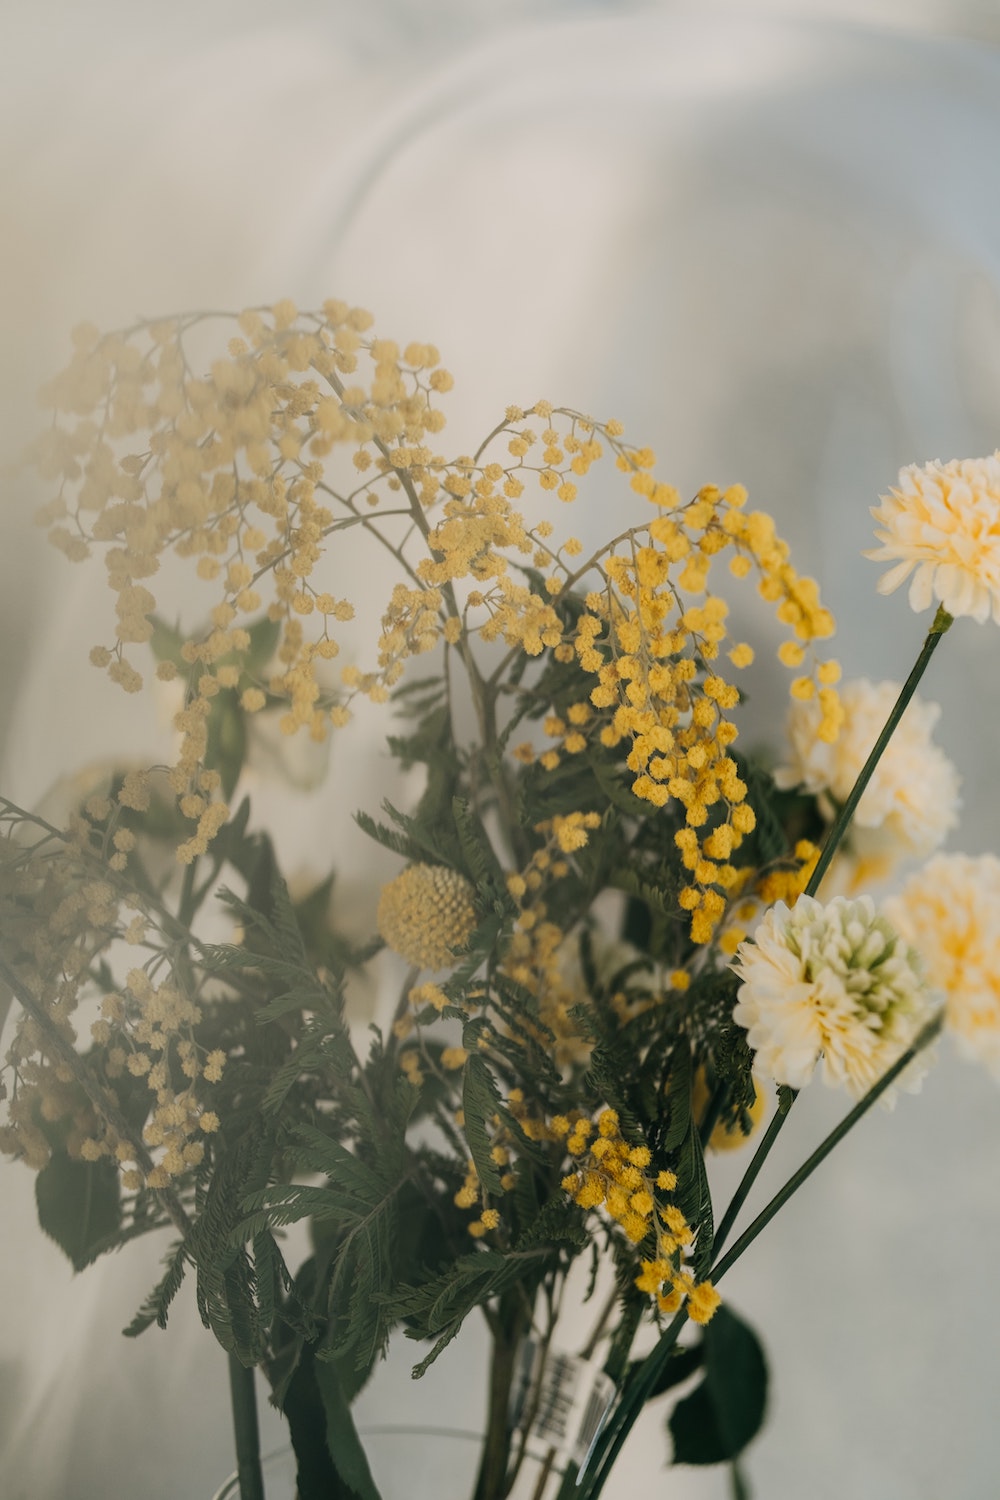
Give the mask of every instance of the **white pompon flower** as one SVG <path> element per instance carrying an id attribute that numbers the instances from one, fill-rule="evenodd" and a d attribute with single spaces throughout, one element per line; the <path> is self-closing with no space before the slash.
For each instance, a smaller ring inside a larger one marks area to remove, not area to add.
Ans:
<path id="1" fill-rule="evenodd" d="M 886 911 L 900 932 L 919 948 L 929 982 L 944 993 L 946 1029 L 954 1035 L 962 1052 L 969 1058 L 980 1061 L 1000 1080 L 1000 861 L 992 853 L 974 857 L 958 854 L 936 856 L 912 875 L 895 898 L 886 903 Z"/>
<path id="2" fill-rule="evenodd" d="M 940 714 L 939 705 L 913 697 L 857 806 L 851 829 L 851 852 L 862 861 L 884 862 L 888 871 L 899 858 L 925 858 L 938 848 L 957 821 L 960 779 L 954 765 L 931 738 Z M 815 702 L 794 702 L 788 720 L 789 761 L 774 773 L 778 787 L 802 786 L 819 797 L 823 813 L 832 821 L 836 805 L 845 802 L 897 699 L 902 685 L 891 680 L 875 683 L 863 678 L 843 684 L 839 690 L 844 716 L 839 736 L 833 744 L 819 740 L 820 713 Z"/>
<path id="3" fill-rule="evenodd" d="M 781 901 L 769 910 L 750 940 L 740 944 L 733 967 L 741 979 L 733 1018 L 747 1030 L 757 1071 L 798 1090 L 807 1083 L 821 1058 L 824 1083 L 843 1086 L 859 1097 L 887 1071 L 931 1017 L 938 1003 L 924 982 L 916 953 L 877 912 L 869 896 L 852 901 L 840 896 L 826 904 L 802 895 L 791 910 Z M 910 1088 L 918 1083 L 916 1076 L 908 1078 Z"/>
<path id="4" fill-rule="evenodd" d="M 875 535 L 882 545 L 863 554 L 873 560 L 895 564 L 878 581 L 879 593 L 890 594 L 912 574 L 908 600 L 915 612 L 929 608 L 936 598 L 952 616 L 969 615 L 981 623 L 991 615 L 1000 624 L 1000 450 L 989 457 L 905 466 L 900 472 L 897 485 L 870 511 L 877 524 Z"/>

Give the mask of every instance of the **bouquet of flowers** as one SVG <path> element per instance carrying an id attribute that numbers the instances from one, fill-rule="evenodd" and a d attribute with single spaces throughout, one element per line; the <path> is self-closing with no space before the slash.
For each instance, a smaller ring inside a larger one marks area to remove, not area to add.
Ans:
<path id="1" fill-rule="evenodd" d="M 1000 862 L 934 853 L 955 821 L 959 780 L 932 736 L 938 710 L 913 694 L 954 615 L 1000 619 L 1000 457 L 907 468 L 875 512 L 883 594 L 910 578 L 910 604 L 938 610 L 906 684 L 847 681 L 823 650 L 835 620 L 764 514 L 738 484 L 682 498 L 616 424 L 542 402 L 507 411 L 474 453 L 447 459 L 436 450 L 450 378 L 433 347 L 373 337 L 366 312 L 333 301 L 307 315 L 292 306 L 146 321 L 112 337 L 78 329 L 71 363 L 46 392 L 55 420 L 32 457 L 53 488 L 41 521 L 72 561 L 104 555 L 116 619 L 89 659 L 132 693 L 153 662 L 157 692 L 174 695 L 172 764 L 114 766 L 82 783 L 66 827 L 0 800 L 0 985 L 14 1003 L 3 1070 L 3 1149 L 36 1171 L 39 1221 L 79 1268 L 146 1231 L 174 1231 L 164 1273 L 126 1333 L 164 1324 L 183 1281 L 192 1279 L 202 1320 L 229 1353 L 241 1500 L 264 1495 L 256 1437 L 255 1368 L 289 1424 L 300 1500 L 380 1495 L 350 1408 L 396 1333 L 412 1340 L 423 1377 L 475 1311 L 486 1320 L 492 1348 L 475 1500 L 525 1493 L 596 1500 L 644 1403 L 696 1379 L 668 1416 L 676 1462 L 737 1466 L 765 1413 L 767 1370 L 758 1337 L 719 1295 L 726 1271 L 872 1103 L 918 1083 L 940 1028 L 1000 1074 Z M 385 705 L 387 749 L 420 787 L 410 806 L 359 810 L 357 823 L 397 861 L 366 936 L 344 930 L 334 876 L 296 892 L 245 795 L 247 760 L 264 725 L 317 743 L 347 733 L 361 700 Z M 788 741 L 774 760 L 736 748 L 743 681 L 755 649 L 730 633 L 722 570 L 775 606 L 791 699 Z M 841 1123 L 731 1244 L 731 1230 L 797 1095 L 816 1071 L 855 1100 Z M 593 471 L 635 497 L 636 519 L 592 552 L 554 523 Z M 376 640 L 355 645 L 338 580 L 363 568 L 366 548 L 388 553 L 395 575 Z M 706 1160 L 751 1138 L 775 1105 L 733 1200 L 717 1215 Z M 351 1002 L 366 973 L 393 997 L 380 1024 L 365 1027 Z M 559 1316 L 576 1265 L 595 1311 Z M 309 1228 L 304 1262 L 289 1266 L 287 1225 Z"/>

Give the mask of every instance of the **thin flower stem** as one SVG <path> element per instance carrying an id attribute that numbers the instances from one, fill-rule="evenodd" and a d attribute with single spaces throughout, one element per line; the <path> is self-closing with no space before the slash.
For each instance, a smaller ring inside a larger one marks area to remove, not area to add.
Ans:
<path id="1" fill-rule="evenodd" d="M 826 839 L 818 861 L 804 890 L 806 896 L 815 896 L 828 867 L 845 836 L 856 808 L 943 635 L 950 627 L 953 617 L 940 605 L 917 659 L 876 742 L 851 791 L 840 808 Z M 721 1222 L 714 1241 L 714 1254 L 718 1254 L 765 1160 L 781 1131 L 798 1094 L 790 1090 L 783 1095 L 782 1102 L 755 1154 Z"/>
<path id="2" fill-rule="evenodd" d="M 757 1216 L 725 1255 L 714 1263 L 710 1273 L 713 1284 L 718 1282 L 786 1203 L 837 1145 L 918 1055 L 939 1033 L 943 1021 L 940 1011 L 921 1031 L 911 1044 L 834 1129 L 824 1139 Z"/>
<path id="3" fill-rule="evenodd" d="M 645 1360 L 628 1386 L 617 1408 L 606 1424 L 594 1449 L 590 1467 L 581 1475 L 570 1466 L 555 1500 L 596 1500 L 637 1417 L 643 1408 L 675 1347 L 680 1333 L 688 1319 L 686 1305 L 678 1311 L 653 1350 Z"/>
<path id="4" fill-rule="evenodd" d="M 713 1255 L 718 1256 L 773 1144 L 797 1095 L 788 1089 L 779 1099 L 778 1109 L 772 1119 L 750 1162 L 716 1231 L 713 1243 Z"/>
<path id="5" fill-rule="evenodd" d="M 943 1022 L 940 1012 L 921 1031 L 912 1043 L 786 1182 L 724 1256 L 714 1262 L 709 1275 L 716 1285 L 812 1173 L 938 1033 Z M 633 1384 L 627 1388 L 616 1412 L 606 1428 L 604 1441 L 595 1455 L 595 1462 L 578 1487 L 565 1483 L 557 1500 L 597 1500 L 616 1458 L 657 1379 L 673 1350 L 687 1314 L 683 1307 L 642 1366 Z"/>
<path id="6" fill-rule="evenodd" d="M 827 837 L 816 866 L 805 889 L 805 895 L 814 896 L 832 859 L 845 835 L 856 808 L 886 747 L 907 707 L 941 638 L 951 625 L 953 617 L 940 605 L 915 664 L 901 691 L 885 725 L 847 798 L 841 807 Z"/>
<path id="7" fill-rule="evenodd" d="M 619 1452 L 674 1347 L 687 1315 L 682 1307 L 644 1364 L 607 1425 L 595 1450 L 591 1469 L 576 1481 L 569 1473 L 556 1500 L 597 1500 Z M 712 1280 L 717 1283 L 800 1186 L 940 1029 L 940 1016 L 932 1022 L 779 1191 L 725 1255 L 713 1263 Z M 913 695 L 940 640 L 952 623 L 952 616 L 940 605 L 916 662 L 871 753 L 833 823 L 816 866 L 805 889 L 805 895 L 815 895 L 877 765 Z M 718 1254 L 798 1095 L 789 1090 L 785 1095 L 724 1216 L 714 1242 L 714 1254 Z"/>
<path id="8" fill-rule="evenodd" d="M 261 1466 L 254 1370 L 243 1365 L 231 1351 L 228 1356 L 230 1391 L 240 1500 L 265 1500 L 265 1496 Z"/>

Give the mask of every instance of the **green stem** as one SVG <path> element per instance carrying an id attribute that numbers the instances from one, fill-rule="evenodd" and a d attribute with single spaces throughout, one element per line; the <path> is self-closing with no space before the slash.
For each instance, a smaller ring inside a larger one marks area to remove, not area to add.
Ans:
<path id="1" fill-rule="evenodd" d="M 518 1305 L 506 1308 L 503 1300 L 494 1328 L 487 1415 L 487 1430 L 473 1500 L 501 1500 L 505 1494 L 510 1444 L 509 1411 L 511 1389 L 520 1339 L 525 1327 L 525 1311 Z"/>
<path id="2" fill-rule="evenodd" d="M 713 1264 L 710 1274 L 713 1285 L 718 1282 L 821 1163 L 938 1033 L 943 1021 L 940 1013 L 921 1030 L 913 1042 L 824 1140 L 770 1201 L 724 1256 Z M 557 1500 L 597 1500 L 618 1454 L 676 1344 L 687 1311 L 682 1308 L 641 1368 L 633 1384 L 626 1389 L 615 1415 L 609 1423 L 589 1474 L 585 1474 L 578 1490 L 572 1483 L 564 1485 Z"/>
<path id="3" fill-rule="evenodd" d="M 732 1229 L 734 1223 L 780 1130 L 796 1096 L 793 1091 L 787 1090 L 779 1099 L 778 1108 L 738 1186 L 716 1231 L 713 1243 L 713 1255 L 717 1256 Z"/>
<path id="4" fill-rule="evenodd" d="M 646 1361 L 609 1422 L 596 1449 L 590 1473 L 583 1475 L 580 1485 L 568 1474 L 557 1500 L 597 1500 L 625 1440 L 674 1347 L 687 1314 L 682 1307 Z M 940 605 L 916 662 L 869 757 L 831 827 L 816 866 L 805 889 L 805 895 L 814 896 L 835 853 L 844 838 L 858 804 L 944 633 L 952 624 L 952 616 Z M 808 1177 L 938 1031 L 941 1018 L 936 1018 L 805 1162 L 739 1238 L 728 1254 L 714 1262 L 713 1281 L 719 1280 Z M 717 1255 L 786 1120 L 797 1095 L 787 1091 L 730 1204 L 715 1237 L 714 1250 Z"/>
<path id="5" fill-rule="evenodd" d="M 745 1230 L 726 1255 L 715 1261 L 709 1273 L 714 1285 L 719 1281 L 811 1174 L 925 1047 L 937 1036 L 942 1024 L 942 1016 L 939 1012 L 921 1031 L 911 1044 L 834 1129 L 826 1137 Z"/>
<path id="6" fill-rule="evenodd" d="M 940 604 L 918 657 L 870 754 L 832 824 L 817 863 L 804 890 L 806 896 L 815 896 L 828 867 L 845 836 L 856 808 L 894 732 L 907 708 L 941 638 L 951 625 L 953 618 Z M 718 1254 L 765 1160 L 782 1129 L 797 1095 L 796 1091 L 788 1091 L 757 1150 L 726 1212 L 715 1238 L 714 1253 Z"/>
<path id="7" fill-rule="evenodd" d="M 653 1350 L 630 1381 L 616 1410 L 608 1420 L 595 1447 L 589 1469 L 581 1476 L 571 1465 L 555 1500 L 596 1500 L 636 1419 L 646 1403 L 675 1347 L 680 1333 L 688 1319 L 686 1305 L 678 1311 Z"/>
<path id="8" fill-rule="evenodd" d="M 713 1132 L 718 1121 L 729 1100 L 730 1089 L 728 1083 L 722 1082 L 716 1085 L 709 1099 L 704 1113 L 698 1127 L 700 1140 L 703 1150 L 707 1148 Z"/>
<path id="9" fill-rule="evenodd" d="M 240 1500 L 265 1500 L 260 1453 L 254 1370 L 243 1365 L 233 1352 L 228 1354 L 231 1405 L 236 1453 Z"/>
<path id="10" fill-rule="evenodd" d="M 940 605 L 915 664 L 900 693 L 885 725 L 847 798 L 841 807 L 826 839 L 819 859 L 804 892 L 807 896 L 814 896 L 833 857 L 845 835 L 856 808 L 886 747 L 907 707 L 941 638 L 951 625 L 953 617 Z"/>

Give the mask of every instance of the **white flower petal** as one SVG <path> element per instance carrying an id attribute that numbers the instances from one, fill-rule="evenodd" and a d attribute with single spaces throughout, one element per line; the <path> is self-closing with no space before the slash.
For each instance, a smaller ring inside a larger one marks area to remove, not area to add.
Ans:
<path id="1" fill-rule="evenodd" d="M 881 576 L 877 585 L 880 593 L 892 593 L 916 567 L 909 589 L 909 602 L 916 612 L 929 608 L 936 597 L 952 615 L 968 615 L 981 623 L 991 615 L 1000 623 L 1000 462 L 995 454 L 987 458 L 911 465 L 900 471 L 897 486 L 870 512 L 878 524 L 875 533 L 882 546 L 863 554 L 877 561 L 895 561 L 897 565 Z"/>

